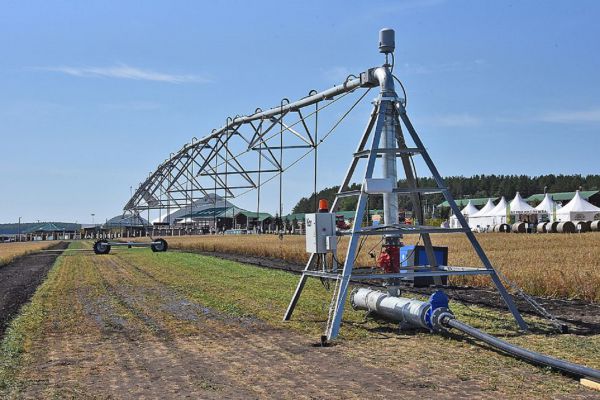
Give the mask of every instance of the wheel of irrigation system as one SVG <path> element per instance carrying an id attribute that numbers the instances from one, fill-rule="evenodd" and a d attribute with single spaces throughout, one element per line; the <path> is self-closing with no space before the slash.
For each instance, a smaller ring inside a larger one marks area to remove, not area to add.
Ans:
<path id="1" fill-rule="evenodd" d="M 154 240 L 155 243 L 151 245 L 152 252 L 166 252 L 168 248 L 168 244 L 167 244 L 166 240 L 162 239 L 158 239 Z"/>
<path id="2" fill-rule="evenodd" d="M 111 246 L 109 245 L 107 240 L 99 240 L 94 243 L 93 249 L 96 255 L 97 254 L 107 254 L 111 251 Z"/>

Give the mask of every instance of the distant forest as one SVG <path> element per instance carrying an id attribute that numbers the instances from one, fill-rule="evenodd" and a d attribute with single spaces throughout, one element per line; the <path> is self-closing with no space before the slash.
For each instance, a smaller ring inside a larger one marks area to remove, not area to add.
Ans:
<path id="1" fill-rule="evenodd" d="M 524 198 L 536 193 L 543 193 L 545 188 L 547 192 L 567 192 L 574 191 L 580 188 L 584 190 L 600 190 L 600 175 L 555 175 L 551 174 L 533 177 L 522 175 L 477 175 L 469 177 L 455 176 L 444 178 L 454 198 L 458 199 L 467 197 L 474 198 L 495 197 L 506 196 L 509 201 L 518 190 Z M 293 208 L 293 213 L 315 212 L 315 198 L 314 194 L 309 197 L 302 197 Z M 340 210 L 355 210 L 357 196 L 342 198 L 340 202 Z M 339 186 L 326 188 L 317 193 L 317 199 L 325 198 L 332 202 Z M 423 197 L 429 205 L 438 204 L 444 201 L 442 194 L 436 194 Z M 369 209 L 382 209 L 382 196 L 371 196 Z M 405 196 L 399 196 L 399 209 L 412 210 L 409 198 Z M 418 187 L 436 187 L 433 178 L 419 178 Z M 398 187 L 406 187 L 406 182 L 402 180 L 398 182 Z M 359 184 L 351 184 L 351 190 L 356 190 L 360 188 Z"/>

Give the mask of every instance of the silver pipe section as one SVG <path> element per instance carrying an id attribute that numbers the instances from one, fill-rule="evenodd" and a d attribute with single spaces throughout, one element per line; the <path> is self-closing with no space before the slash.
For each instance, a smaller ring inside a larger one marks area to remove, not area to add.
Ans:
<path id="1" fill-rule="evenodd" d="M 379 102 L 387 101 L 391 103 L 395 102 L 397 97 L 394 88 L 394 81 L 389 67 L 386 65 L 376 69 L 374 74 L 380 86 L 380 93 Z M 384 117 L 384 123 L 380 143 L 380 148 L 397 148 L 397 143 L 395 135 L 395 131 L 394 104 L 390 104 Z M 383 193 L 383 203 L 384 225 L 393 225 L 399 223 L 398 212 L 398 195 L 395 193 Z M 382 161 L 383 177 L 392 181 L 392 188 L 397 188 L 397 163 L 396 154 L 387 152 L 383 156 Z"/>
<path id="2" fill-rule="evenodd" d="M 398 193 L 383 193 L 383 203 L 384 225 L 394 225 L 399 223 L 398 210 Z M 380 147 L 385 148 L 397 148 L 396 144 L 393 113 L 393 109 L 389 107 L 386 112 L 382 135 L 380 141 Z M 396 154 L 386 152 L 383 156 L 382 161 L 383 177 L 392 181 L 392 189 L 397 188 L 397 163 Z"/>
<path id="3" fill-rule="evenodd" d="M 389 68 L 390 67 L 386 65 L 375 69 L 374 74 L 375 77 L 380 86 L 381 92 L 381 97 L 389 97 L 396 98 L 397 94 L 395 93 L 394 82 L 393 76 Z"/>
<path id="4" fill-rule="evenodd" d="M 284 114 L 289 111 L 293 111 L 316 103 L 325 100 L 330 99 L 344 93 L 350 92 L 361 86 L 370 86 L 368 81 L 357 78 L 346 81 L 343 85 L 338 85 L 332 88 L 306 97 L 294 102 L 275 107 L 246 116 L 235 117 L 228 125 L 219 128 L 210 134 L 198 140 L 183 147 L 182 151 L 186 150 L 195 145 L 208 142 L 210 140 L 220 136 L 228 129 L 232 129 L 233 126 L 241 125 L 253 121 L 263 119 L 268 119 L 277 115 Z M 370 77 L 368 70 L 360 75 L 364 77 Z"/>
<path id="5" fill-rule="evenodd" d="M 418 328 L 430 329 L 426 319 L 427 313 L 431 308 L 430 303 L 408 298 L 390 296 L 389 294 L 365 288 L 360 288 L 353 291 L 350 296 L 351 304 L 354 309 L 366 310 L 392 321 Z"/>

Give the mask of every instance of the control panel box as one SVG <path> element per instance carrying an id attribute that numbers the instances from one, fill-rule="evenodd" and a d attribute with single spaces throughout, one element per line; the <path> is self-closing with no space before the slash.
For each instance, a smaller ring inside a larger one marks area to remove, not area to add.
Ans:
<path id="1" fill-rule="evenodd" d="M 323 253 L 334 252 L 337 246 L 336 233 L 335 213 L 313 213 L 311 214 L 305 214 L 306 249 L 307 253 Z"/>

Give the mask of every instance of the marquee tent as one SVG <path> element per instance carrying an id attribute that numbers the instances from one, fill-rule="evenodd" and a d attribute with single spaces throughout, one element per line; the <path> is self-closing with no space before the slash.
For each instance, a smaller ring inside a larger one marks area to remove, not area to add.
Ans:
<path id="1" fill-rule="evenodd" d="M 600 208 L 593 205 L 581 197 L 579 190 L 577 190 L 572 200 L 563 207 L 556 211 L 557 221 L 587 221 L 600 220 Z"/>
<path id="2" fill-rule="evenodd" d="M 473 229 L 481 230 L 485 230 L 490 227 L 499 224 L 506 223 L 507 218 L 506 218 L 508 203 L 503 195 L 497 205 L 490 210 L 484 213 L 484 208 L 469 218 L 469 226 Z M 485 209 L 490 202 L 487 203 Z"/>
<path id="3" fill-rule="evenodd" d="M 461 214 L 466 218 L 468 223 L 469 216 L 470 216 L 478 212 L 479 210 L 473 205 L 471 201 L 469 201 L 465 207 L 461 210 Z M 452 215 L 450 218 L 450 228 L 456 228 L 460 227 L 460 224 L 456 215 Z"/>
<path id="4" fill-rule="evenodd" d="M 544 214 L 545 212 L 541 210 L 537 210 L 524 201 L 519 192 L 516 192 L 514 199 L 510 203 L 510 215 L 535 215 Z"/>
<path id="5" fill-rule="evenodd" d="M 493 202 L 492 198 L 489 198 L 483 208 L 478 211 L 478 212 L 471 215 L 469 216 L 474 217 L 483 216 L 490 212 L 490 211 L 494 209 L 495 205 Z"/>
<path id="6" fill-rule="evenodd" d="M 560 205 L 554 201 L 550 194 L 546 193 L 542 201 L 539 205 L 535 207 L 535 209 L 543 212 L 548 215 L 550 223 L 555 221 L 554 212 L 560 209 Z"/>

